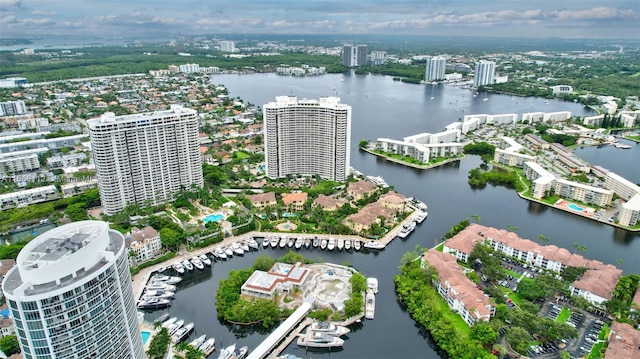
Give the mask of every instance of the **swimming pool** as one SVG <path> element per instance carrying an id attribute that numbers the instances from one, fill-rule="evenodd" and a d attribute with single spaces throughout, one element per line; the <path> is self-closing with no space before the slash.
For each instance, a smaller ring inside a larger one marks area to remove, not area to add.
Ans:
<path id="1" fill-rule="evenodd" d="M 143 345 L 146 345 L 146 343 L 150 337 L 151 336 L 151 332 L 146 331 L 142 331 L 141 333 Z"/>
<path id="2" fill-rule="evenodd" d="M 569 203 L 567 206 L 572 209 L 578 211 L 582 211 L 583 209 L 583 208 L 576 205 L 572 203 Z"/>
<path id="3" fill-rule="evenodd" d="M 286 212 L 288 213 L 283 213 L 283 217 L 286 218 L 294 218 L 296 217 L 296 213 L 290 213 Z"/>
<path id="4" fill-rule="evenodd" d="M 218 222 L 225 218 L 225 216 L 224 215 L 220 213 L 215 213 L 217 214 L 212 214 L 205 217 L 204 217 L 203 221 L 205 224 L 213 221 L 214 222 Z"/>

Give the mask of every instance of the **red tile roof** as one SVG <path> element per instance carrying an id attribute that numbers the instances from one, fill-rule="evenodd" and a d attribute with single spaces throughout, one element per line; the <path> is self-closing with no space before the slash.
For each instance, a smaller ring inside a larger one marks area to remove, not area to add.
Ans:
<path id="1" fill-rule="evenodd" d="M 640 331 L 636 330 L 630 325 L 625 323 L 613 322 L 611 326 L 611 330 L 608 347 L 605 353 L 605 359 L 640 358 Z"/>

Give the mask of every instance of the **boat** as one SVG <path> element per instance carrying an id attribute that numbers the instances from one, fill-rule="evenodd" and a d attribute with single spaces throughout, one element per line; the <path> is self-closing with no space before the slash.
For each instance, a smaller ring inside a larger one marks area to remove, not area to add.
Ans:
<path id="1" fill-rule="evenodd" d="M 354 248 L 357 252 L 358 251 L 360 250 L 362 245 L 360 241 L 358 240 L 354 240 Z"/>
<path id="2" fill-rule="evenodd" d="M 207 266 L 211 266 L 212 263 L 210 259 L 206 254 L 203 254 L 199 256 L 199 257 L 203 264 Z"/>
<path id="3" fill-rule="evenodd" d="M 384 188 L 390 187 L 389 186 L 383 178 L 379 176 L 369 176 L 365 177 L 371 182 L 375 184 Z"/>
<path id="4" fill-rule="evenodd" d="M 331 237 L 330 237 L 328 241 L 327 248 L 329 250 L 333 250 L 335 247 L 336 243 L 335 238 Z"/>
<path id="5" fill-rule="evenodd" d="M 378 292 L 378 282 L 377 278 L 373 277 L 368 277 L 367 280 L 367 286 L 368 290 L 370 290 L 375 294 L 379 293 Z"/>
<path id="6" fill-rule="evenodd" d="M 196 269 L 201 270 L 205 269 L 204 268 L 204 265 L 198 256 L 196 256 L 191 259 L 190 260 L 190 261 Z"/>
<path id="7" fill-rule="evenodd" d="M 276 248 L 278 245 L 280 240 L 279 239 L 277 236 L 273 236 L 270 241 L 270 244 L 272 248 Z"/>
<path id="8" fill-rule="evenodd" d="M 182 261 L 182 265 L 187 269 L 185 270 L 191 271 L 195 268 L 194 267 L 192 263 L 188 260 L 186 259 Z"/>
<path id="9" fill-rule="evenodd" d="M 232 257 L 234 253 L 234 251 L 230 248 L 225 246 L 224 248 L 223 246 L 223 249 L 228 258 Z"/>
<path id="10" fill-rule="evenodd" d="M 166 298 L 154 297 L 149 297 L 151 298 L 144 299 L 138 302 L 137 307 L 139 309 L 157 309 L 166 307 L 170 306 L 171 302 L 171 300 Z"/>
<path id="11" fill-rule="evenodd" d="M 375 240 L 372 240 L 368 241 L 363 245 L 365 248 L 372 249 L 384 249 L 385 247 L 385 245 L 379 241 Z"/>
<path id="12" fill-rule="evenodd" d="M 398 234 L 396 235 L 401 238 L 405 238 L 414 230 L 416 226 L 416 222 L 412 221 L 409 222 L 404 224 L 402 228 Z"/>
<path id="13" fill-rule="evenodd" d="M 614 146 L 619 149 L 628 149 L 632 148 L 632 146 L 620 143 L 615 143 Z"/>
<path id="14" fill-rule="evenodd" d="M 258 245 L 257 241 L 256 241 L 251 237 L 247 237 L 245 240 L 245 242 L 249 248 L 254 249 L 258 249 Z"/>
<path id="15" fill-rule="evenodd" d="M 154 290 L 159 290 L 174 291 L 175 293 L 176 288 L 174 285 L 166 284 L 162 282 L 152 281 L 144 287 L 145 291 Z"/>
<path id="16" fill-rule="evenodd" d="M 288 242 L 286 237 L 284 235 L 282 238 L 281 236 L 279 243 L 279 247 L 282 248 L 286 247 L 287 243 Z"/>
<path id="17" fill-rule="evenodd" d="M 346 241 L 345 239 L 344 245 L 344 249 L 346 250 L 350 250 L 351 248 L 351 240 L 347 239 Z"/>
<path id="18" fill-rule="evenodd" d="M 207 355 L 208 355 L 215 350 L 215 338 L 212 338 L 208 339 L 197 349 L 204 352 L 206 356 Z"/>
<path id="19" fill-rule="evenodd" d="M 151 277 L 152 282 L 153 281 L 157 281 L 172 285 L 181 282 L 182 278 L 174 276 L 161 275 L 157 274 Z"/>
<path id="20" fill-rule="evenodd" d="M 178 320 L 177 317 L 171 317 L 171 318 L 163 322 L 161 325 L 162 328 L 168 328 L 174 324 Z"/>
<path id="21" fill-rule="evenodd" d="M 326 239 L 322 239 L 320 243 L 320 248 L 324 250 L 326 247 L 327 249 L 328 241 L 327 239 Z"/>
<path id="22" fill-rule="evenodd" d="M 420 211 L 416 216 L 415 218 L 417 223 L 421 223 L 427 218 L 428 214 L 428 212 L 424 211 Z"/>
<path id="23" fill-rule="evenodd" d="M 304 246 L 307 250 L 308 249 L 311 247 L 312 240 L 310 238 L 306 238 L 304 241 Z"/>
<path id="24" fill-rule="evenodd" d="M 236 359 L 244 359 L 246 356 L 248 352 L 248 346 L 244 346 L 240 348 L 236 357 Z"/>
<path id="25" fill-rule="evenodd" d="M 218 359 L 230 359 L 235 353 L 235 349 L 236 345 L 235 343 L 230 346 L 226 347 L 228 348 L 221 349 Z"/>
<path id="26" fill-rule="evenodd" d="M 241 241 L 239 242 L 235 242 L 238 243 L 240 245 L 241 249 L 245 252 L 249 252 L 250 250 L 249 246 L 248 245 L 245 241 Z"/>
<path id="27" fill-rule="evenodd" d="M 172 265 L 172 267 L 176 272 L 176 273 L 180 274 L 184 274 L 185 273 L 185 269 L 182 263 L 176 263 Z"/>
<path id="28" fill-rule="evenodd" d="M 344 239 L 340 237 L 339 239 L 338 237 L 337 243 L 337 247 L 339 250 L 343 250 L 344 248 Z"/>
<path id="29" fill-rule="evenodd" d="M 286 353 L 281 355 L 277 357 L 275 358 L 277 359 L 304 359 L 292 354 L 290 354 Z"/>
<path id="30" fill-rule="evenodd" d="M 220 247 L 219 247 L 214 250 L 214 255 L 218 258 L 222 259 L 226 259 L 227 257 L 227 256 L 224 250 Z"/>
<path id="31" fill-rule="evenodd" d="M 168 326 L 167 330 L 169 334 L 170 335 L 174 333 L 178 330 L 184 325 L 185 321 L 184 320 L 180 320 L 176 322 L 169 327 Z"/>
<path id="32" fill-rule="evenodd" d="M 325 348 L 340 347 L 344 344 L 344 340 L 336 336 L 334 336 L 321 332 L 307 330 L 307 334 L 300 334 L 297 340 L 297 344 L 299 347 L 316 348 Z"/>
<path id="33" fill-rule="evenodd" d="M 270 242 L 268 237 L 266 235 L 263 239 L 262 244 L 263 248 L 265 248 L 269 246 L 269 242 Z"/>
<path id="34" fill-rule="evenodd" d="M 241 246 L 240 243 L 236 242 L 235 242 L 231 244 L 231 248 L 235 254 L 240 255 L 244 255 L 245 252 Z"/>
<path id="35" fill-rule="evenodd" d="M 195 339 L 189 343 L 190 346 L 196 349 L 200 349 L 198 348 L 205 342 L 206 338 L 206 334 L 203 334 Z"/>
<path id="36" fill-rule="evenodd" d="M 312 242 L 312 246 L 315 248 L 316 248 L 320 245 L 320 241 L 318 237 L 316 236 L 315 236 Z"/>
<path id="37" fill-rule="evenodd" d="M 304 239 L 302 237 L 298 237 L 295 241 L 295 243 L 294 245 L 296 249 L 301 249 L 304 244 Z"/>
<path id="38" fill-rule="evenodd" d="M 142 296 L 144 298 L 173 298 L 175 294 L 175 292 L 166 290 L 146 290 Z"/>
<path id="39" fill-rule="evenodd" d="M 488 98 L 483 98 L 483 101 L 488 101 Z M 547 104 L 549 103 L 547 102 L 546 102 Z"/>
<path id="40" fill-rule="evenodd" d="M 330 335 L 335 336 L 340 336 L 348 334 L 350 331 L 350 329 L 344 326 L 341 326 L 326 322 L 315 322 L 310 325 L 308 330 L 319 332 L 323 332 Z"/>
<path id="41" fill-rule="evenodd" d="M 294 246 L 296 240 L 292 237 L 293 238 L 289 238 L 287 242 L 287 246 L 290 248 Z"/>
<path id="42" fill-rule="evenodd" d="M 194 323 L 190 322 L 183 327 L 179 329 L 174 333 L 171 336 L 171 341 L 174 343 L 178 343 L 183 341 L 190 333 L 193 329 L 194 327 Z"/>
<path id="43" fill-rule="evenodd" d="M 154 318 L 153 324 L 158 323 L 162 324 L 163 323 L 169 319 L 169 313 L 165 313 L 159 316 L 155 319 Z"/>
<path id="44" fill-rule="evenodd" d="M 372 291 L 368 291 L 365 298 L 365 318 L 368 319 L 374 319 L 375 311 L 375 295 Z"/>

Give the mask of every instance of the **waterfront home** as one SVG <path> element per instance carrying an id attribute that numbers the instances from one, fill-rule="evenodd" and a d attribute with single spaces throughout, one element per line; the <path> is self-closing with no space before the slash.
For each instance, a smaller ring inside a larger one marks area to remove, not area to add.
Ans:
<path id="1" fill-rule="evenodd" d="M 377 191 L 377 187 L 372 183 L 368 181 L 364 181 L 360 181 L 354 182 L 349 183 L 347 190 L 347 195 L 351 197 L 355 201 L 356 201 L 371 195 Z"/>
<path id="2" fill-rule="evenodd" d="M 271 299 L 275 298 L 277 294 L 284 293 L 291 293 L 294 288 L 302 288 L 310 274 L 311 270 L 307 268 L 300 262 L 293 264 L 294 265 L 276 262 L 267 272 L 255 270 L 246 282 L 241 286 L 241 294 L 254 297 Z"/>
<path id="3" fill-rule="evenodd" d="M 307 193 L 303 192 L 299 192 L 295 193 L 286 193 L 282 194 L 282 200 L 285 206 L 291 210 L 296 211 L 302 211 L 306 202 L 308 197 Z"/>
<path id="4" fill-rule="evenodd" d="M 336 211 L 346 203 L 346 200 L 342 198 L 336 198 L 324 195 L 325 194 L 319 194 L 318 198 L 313 202 L 313 206 L 319 206 L 325 211 Z"/>
<path id="5" fill-rule="evenodd" d="M 269 193 L 264 193 L 248 195 L 246 196 L 249 200 L 254 208 L 262 209 L 268 206 L 275 207 L 277 204 L 276 199 L 275 192 L 267 192 Z"/>

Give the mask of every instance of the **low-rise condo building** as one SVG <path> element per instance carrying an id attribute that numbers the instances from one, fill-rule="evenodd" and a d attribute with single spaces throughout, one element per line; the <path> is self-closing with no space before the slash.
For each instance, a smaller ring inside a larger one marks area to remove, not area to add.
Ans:
<path id="1" fill-rule="evenodd" d="M 616 195 L 622 199 L 627 201 L 629 200 L 640 192 L 640 186 L 618 175 L 613 172 L 607 172 L 605 179 L 605 188 L 612 190 Z"/>
<path id="2" fill-rule="evenodd" d="M 48 186 L 40 187 L 19 191 L 2 194 L 0 194 L 0 210 L 4 210 L 10 208 L 23 207 L 31 204 L 43 202 L 59 198 L 59 196 L 54 185 L 50 185 Z"/>
<path id="3" fill-rule="evenodd" d="M 547 196 L 549 192 L 553 190 L 555 181 L 555 176 L 550 172 L 545 169 L 539 164 L 535 162 L 530 161 L 523 164 L 523 172 L 526 178 L 532 182 L 533 186 L 531 194 L 535 199 L 541 199 Z"/>
<path id="4" fill-rule="evenodd" d="M 609 342 L 605 352 L 604 359 L 636 358 L 640 358 L 640 331 L 634 329 L 630 324 L 614 321 L 611 325 L 610 329 L 611 329 L 608 340 Z"/>
<path id="5" fill-rule="evenodd" d="M 640 222 L 640 192 L 634 196 L 628 201 L 622 204 L 622 208 L 619 214 L 619 218 L 618 220 L 619 224 L 626 226 L 634 226 Z"/>

